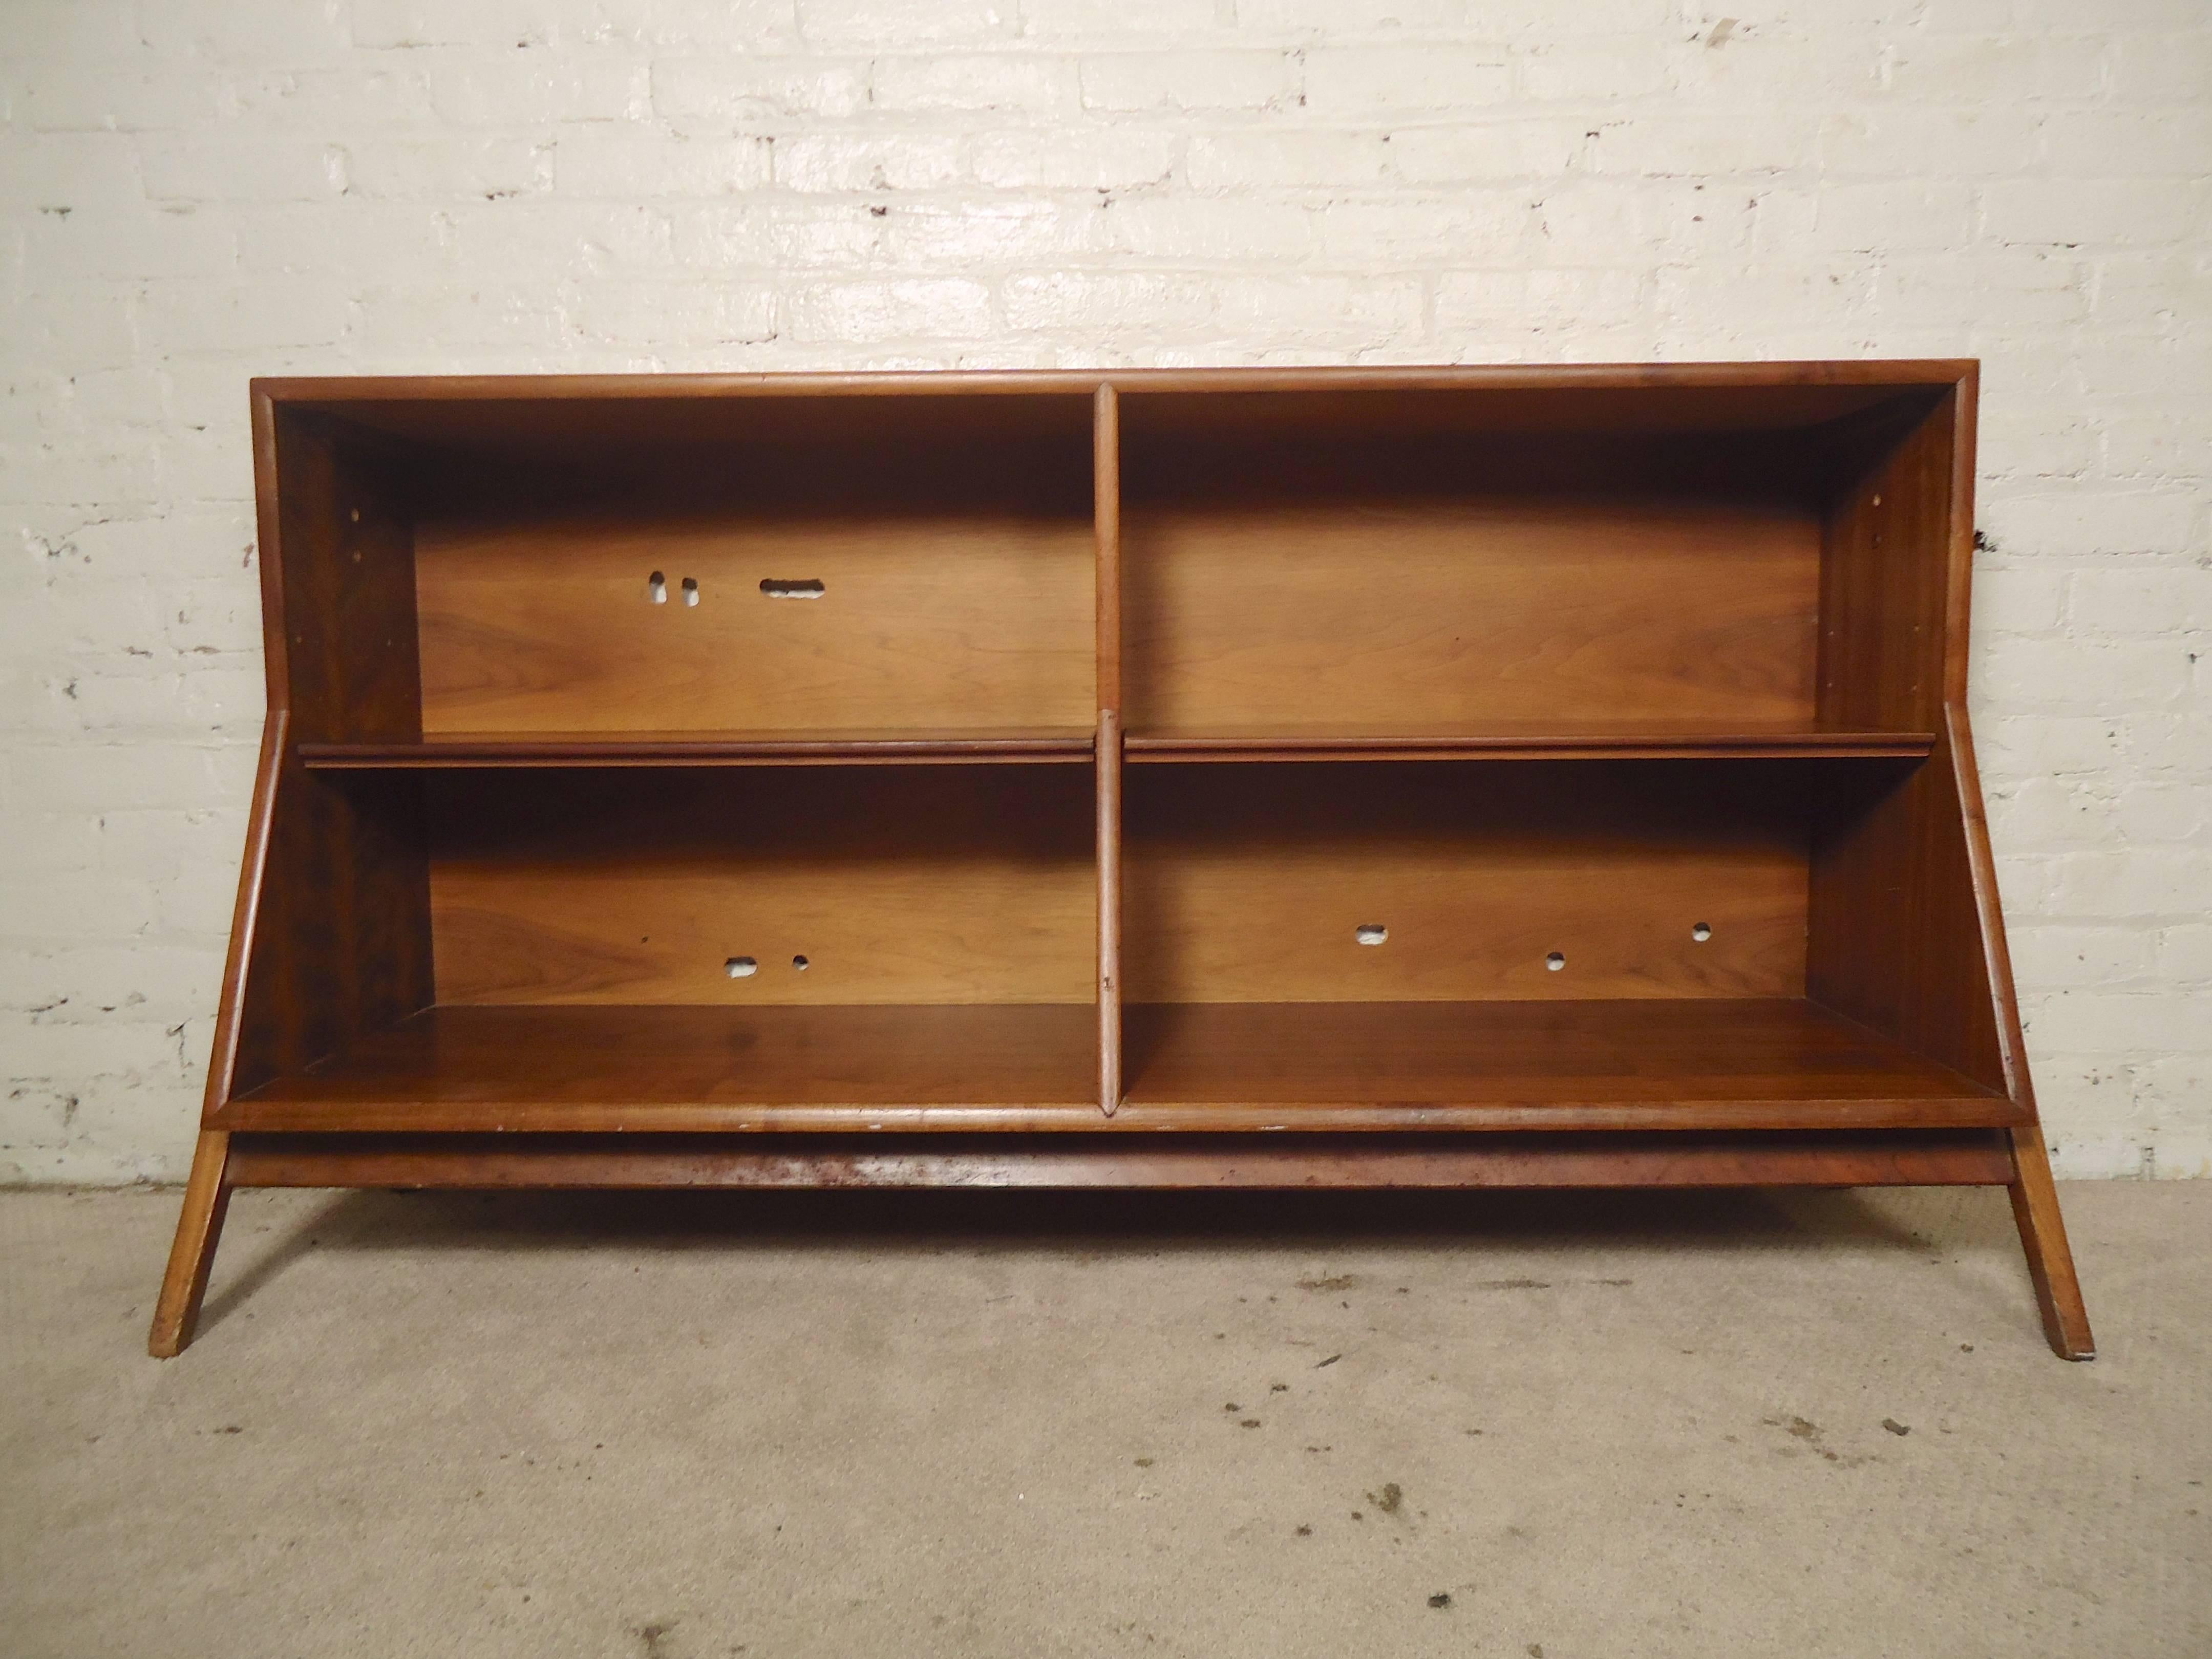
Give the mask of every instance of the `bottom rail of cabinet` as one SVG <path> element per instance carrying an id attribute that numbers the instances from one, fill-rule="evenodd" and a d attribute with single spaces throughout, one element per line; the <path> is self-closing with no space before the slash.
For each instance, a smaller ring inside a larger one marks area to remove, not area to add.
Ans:
<path id="1" fill-rule="evenodd" d="M 2015 1175 L 2009 1140 L 2000 1130 L 1942 1131 L 1209 1135 L 767 1135 L 492 1133 L 236 1133 L 231 1139 L 226 1184 L 240 1187 L 523 1188 L 1575 1188 L 2008 1184 Z"/>

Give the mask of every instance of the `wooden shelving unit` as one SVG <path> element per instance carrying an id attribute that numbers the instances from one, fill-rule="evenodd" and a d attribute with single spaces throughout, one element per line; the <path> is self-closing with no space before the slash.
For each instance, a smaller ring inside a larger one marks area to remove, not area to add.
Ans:
<path id="1" fill-rule="evenodd" d="M 2053 1346 L 2075 1358 L 2092 1348 L 2028 1087 L 1964 708 L 1976 375 L 1971 362 L 1521 369 L 262 381 L 253 390 L 270 708 L 196 1167 L 151 1340 L 159 1354 L 188 1341 L 228 1192 L 238 1185 L 1563 1185 L 1952 1182 L 2008 1186 Z"/>

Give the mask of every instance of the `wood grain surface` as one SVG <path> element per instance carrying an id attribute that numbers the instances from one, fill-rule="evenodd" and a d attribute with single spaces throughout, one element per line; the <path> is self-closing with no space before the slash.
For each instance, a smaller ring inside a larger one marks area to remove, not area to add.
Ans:
<path id="1" fill-rule="evenodd" d="M 1081 768 L 889 767 L 737 770 L 439 772 L 427 777 L 432 829 L 429 892 L 441 1002 L 772 1004 L 1093 1002 L 1096 969 L 1092 778 Z M 747 957 L 757 971 L 732 979 L 725 964 Z"/>
<path id="2" fill-rule="evenodd" d="M 1128 996 L 1144 1001 L 1353 1001 L 1795 996 L 1803 993 L 1808 827 L 1803 775 L 1786 764 L 1593 763 L 1500 766 L 1417 764 L 1145 767 L 1129 773 L 1123 952 Z M 1355 931 L 1370 924 L 1388 929 L 1380 945 L 1361 945 Z"/>
<path id="3" fill-rule="evenodd" d="M 1098 1113 L 1094 1015 L 1087 1006 L 436 1006 L 228 1104 L 216 1127 L 260 1130 L 641 1132 L 854 1130 L 1194 1131 L 1863 1128 L 2008 1126 L 2023 1117 L 2010 1101 L 1802 1000 L 1127 1006 L 1125 1103 L 1111 1121 Z"/>
<path id="4" fill-rule="evenodd" d="M 749 1136 L 242 1135 L 233 1138 L 232 1170 L 239 1185 L 495 1188 L 513 1187 L 1012 1188 L 1374 1188 L 1996 1184 L 2007 1180 L 2011 1161 L 1996 1133 L 1987 1130 L 1843 1133 L 1371 1135 L 1174 1136 Z"/>

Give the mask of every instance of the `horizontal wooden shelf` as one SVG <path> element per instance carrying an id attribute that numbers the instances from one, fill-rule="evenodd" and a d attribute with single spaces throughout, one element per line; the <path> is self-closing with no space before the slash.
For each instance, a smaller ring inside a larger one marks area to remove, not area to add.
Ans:
<path id="1" fill-rule="evenodd" d="M 1135 729 L 1125 739 L 1131 763 L 1224 761 L 1380 761 L 1498 759 L 1626 759 L 1855 757 L 1923 758 L 1933 750 L 1932 732 L 1707 730 L 1671 726 L 1574 732 L 1521 726 L 1390 733 L 1294 731 L 1223 733 Z"/>
<path id="2" fill-rule="evenodd" d="M 1110 1121 L 1095 1105 L 1096 1012 L 1087 1005 L 915 1006 L 441 1006 L 425 1011 L 301 1072 L 279 1078 L 221 1108 L 210 1127 L 245 1130 L 633 1132 L 875 1130 L 1637 1130 L 1956 1128 L 2014 1125 L 2025 1116 L 2008 1098 L 1806 1001 L 1704 999 L 1594 1001 L 1143 1005 L 1127 1007 L 1127 1101 Z"/>
<path id="3" fill-rule="evenodd" d="M 1091 758 L 1095 743 L 1088 730 L 1065 729 L 1004 733 L 827 732 L 817 734 L 465 735 L 384 743 L 302 743 L 296 746 L 304 766 L 313 770 L 391 770 L 497 767 L 538 768 L 797 764 L 1077 763 Z M 1933 750 L 1933 733 L 1867 732 L 1712 732 L 1674 731 L 1537 735 L 1522 732 L 1424 732 L 1404 734 L 1285 732 L 1230 734 L 1136 732 L 1125 739 L 1130 763 L 1531 759 L 1923 758 Z"/>
<path id="4" fill-rule="evenodd" d="M 469 733 L 430 735 L 417 740 L 369 743 L 302 743 L 297 745 L 300 760 L 310 769 L 415 769 L 496 767 L 531 768 L 867 763 L 1072 763 L 1087 760 L 1094 751 L 1094 733 L 1084 727 L 964 732 L 874 730 L 806 732 Z"/>

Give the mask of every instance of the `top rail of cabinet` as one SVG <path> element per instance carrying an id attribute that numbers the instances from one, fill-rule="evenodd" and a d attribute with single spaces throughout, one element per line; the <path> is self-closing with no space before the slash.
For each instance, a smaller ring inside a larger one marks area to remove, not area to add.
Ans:
<path id="1" fill-rule="evenodd" d="M 1372 412 L 1374 398 L 1408 398 L 1445 424 L 1468 428 L 1575 430 L 1796 430 L 1860 414 L 1897 397 L 1934 396 L 1977 376 L 1974 360 L 1936 360 L 1630 364 L 555 375 L 270 378 L 253 381 L 254 396 L 283 410 L 325 413 L 398 438 L 430 441 L 528 441 L 593 419 L 599 410 L 625 410 L 647 424 L 634 438 L 681 434 L 697 419 L 697 437 L 714 438 L 713 411 L 780 401 L 976 400 L 1028 400 L 1032 410 L 1065 404 L 1067 422 L 1089 421 L 1088 401 L 1103 384 L 1133 399 L 1223 398 L 1215 411 L 1243 400 L 1353 398 L 1339 414 L 1355 422 Z"/>

